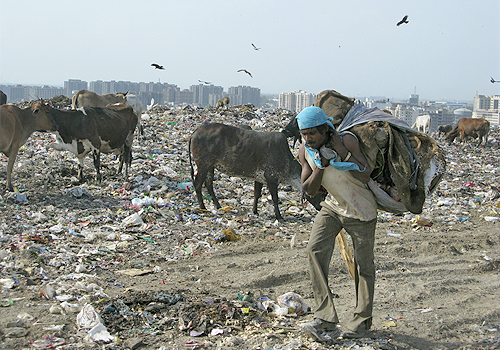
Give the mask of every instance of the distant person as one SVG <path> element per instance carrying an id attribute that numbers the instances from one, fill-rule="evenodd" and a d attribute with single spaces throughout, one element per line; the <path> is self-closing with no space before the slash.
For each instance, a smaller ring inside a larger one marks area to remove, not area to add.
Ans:
<path id="1" fill-rule="evenodd" d="M 311 197 L 324 190 L 329 194 L 321 204 L 322 208 L 315 217 L 307 248 L 307 253 L 314 297 L 316 303 L 315 318 L 312 322 L 300 325 L 321 341 L 320 335 L 323 331 L 340 333 L 338 316 L 334 305 L 332 293 L 328 284 L 329 267 L 337 235 L 343 228 L 352 238 L 354 250 L 354 280 L 356 295 L 356 305 L 353 316 L 345 325 L 346 329 L 342 334 L 342 338 L 360 338 L 368 335 L 372 322 L 372 315 L 375 277 L 374 254 L 375 231 L 377 219 L 377 203 L 372 193 L 366 185 L 370 178 L 371 169 L 361 151 L 358 139 L 354 134 L 348 131 L 338 134 L 331 121 L 321 108 L 312 106 L 304 109 L 296 116 L 301 134 L 305 141 L 299 147 L 299 159 L 302 166 L 301 182 L 303 190 Z"/>

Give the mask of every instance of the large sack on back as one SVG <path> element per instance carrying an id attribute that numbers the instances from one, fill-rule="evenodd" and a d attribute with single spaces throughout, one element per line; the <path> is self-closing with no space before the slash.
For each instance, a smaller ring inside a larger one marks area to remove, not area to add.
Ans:
<path id="1" fill-rule="evenodd" d="M 339 93 L 334 90 L 325 90 L 318 94 L 313 105 L 322 108 L 325 113 L 328 117 L 333 118 L 333 123 L 335 127 L 340 124 L 344 117 L 350 109 L 354 104 L 355 99 L 343 95 Z"/>
<path id="2" fill-rule="evenodd" d="M 357 104 L 337 122 L 337 131 L 341 132 L 347 130 L 353 132 L 359 139 L 361 148 L 372 170 L 371 177 L 374 181 L 368 184 L 376 198 L 380 209 L 396 213 L 407 211 L 417 214 L 422 212 L 425 199 L 436 187 L 445 172 L 445 153 L 430 136 L 413 130 L 403 121 L 395 118 L 377 108 L 368 109 L 361 105 Z M 321 106 L 337 104 L 339 97 L 330 93 L 325 96 L 322 92 L 323 100 L 316 100 L 315 105 Z M 388 196 L 384 196 L 382 192 L 375 187 L 383 190 Z M 330 100 L 335 102 L 329 104 Z"/>

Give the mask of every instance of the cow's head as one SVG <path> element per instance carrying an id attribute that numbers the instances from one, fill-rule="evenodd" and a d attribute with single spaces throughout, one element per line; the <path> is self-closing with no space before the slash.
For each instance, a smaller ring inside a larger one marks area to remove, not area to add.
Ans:
<path id="1" fill-rule="evenodd" d="M 458 135 L 458 132 L 450 131 L 444 136 L 445 140 L 451 144 L 455 139 Z"/>
<path id="2" fill-rule="evenodd" d="M 125 99 L 127 94 L 128 94 L 129 91 L 125 91 L 127 92 L 122 93 L 124 92 L 116 92 L 116 95 L 119 96 L 123 97 Z"/>
<path id="3" fill-rule="evenodd" d="M 294 146 L 296 142 L 301 140 L 301 136 L 297 120 L 294 115 L 290 121 L 281 132 L 284 133 L 287 138 L 293 137 L 294 141 L 293 142 Z"/>
<path id="4" fill-rule="evenodd" d="M 52 108 L 41 99 L 30 107 L 35 120 L 37 131 L 57 131 L 57 126 L 52 115 L 51 110 Z"/>

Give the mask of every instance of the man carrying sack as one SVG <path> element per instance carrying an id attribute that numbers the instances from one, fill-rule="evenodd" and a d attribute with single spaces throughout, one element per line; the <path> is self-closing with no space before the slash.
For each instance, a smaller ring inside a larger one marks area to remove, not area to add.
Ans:
<path id="1" fill-rule="evenodd" d="M 370 179 L 371 168 L 360 149 L 360 145 L 356 135 L 348 131 L 339 134 L 334 128 L 331 120 L 321 108 L 312 106 L 306 108 L 296 116 L 297 122 L 304 141 L 299 148 L 299 160 L 302 166 L 301 179 L 303 190 L 312 197 L 322 190 L 329 194 L 321 204 L 322 207 L 315 218 L 307 248 L 307 252 L 314 296 L 317 308 L 314 321 L 300 325 L 320 341 L 322 331 L 339 333 L 339 321 L 328 282 L 329 267 L 337 235 L 343 229 L 351 236 L 354 250 L 354 278 L 356 294 L 356 304 L 353 316 L 346 324 L 346 329 L 342 334 L 342 338 L 361 338 L 367 336 L 371 327 L 375 280 L 374 251 L 375 230 L 377 219 L 377 203 L 373 194 L 366 185 Z"/>

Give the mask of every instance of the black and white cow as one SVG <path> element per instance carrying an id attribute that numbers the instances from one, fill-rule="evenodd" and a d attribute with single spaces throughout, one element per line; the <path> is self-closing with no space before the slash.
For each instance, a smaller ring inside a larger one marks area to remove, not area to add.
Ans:
<path id="1" fill-rule="evenodd" d="M 113 153 L 121 156 L 118 170 L 120 173 L 125 162 L 125 175 L 126 177 L 131 160 L 131 149 L 135 130 L 138 120 L 131 106 L 124 104 L 114 104 L 104 108 L 98 107 L 86 107 L 79 110 L 59 110 L 46 105 L 39 109 L 39 113 L 49 116 L 54 121 L 54 128 L 50 131 L 54 133 L 57 141 L 48 147 L 58 150 L 66 150 L 75 154 L 79 161 L 79 169 L 78 173 L 79 179 L 83 180 L 83 159 L 91 151 L 93 155 L 98 181 L 101 182 L 100 165 L 100 153 Z"/>

